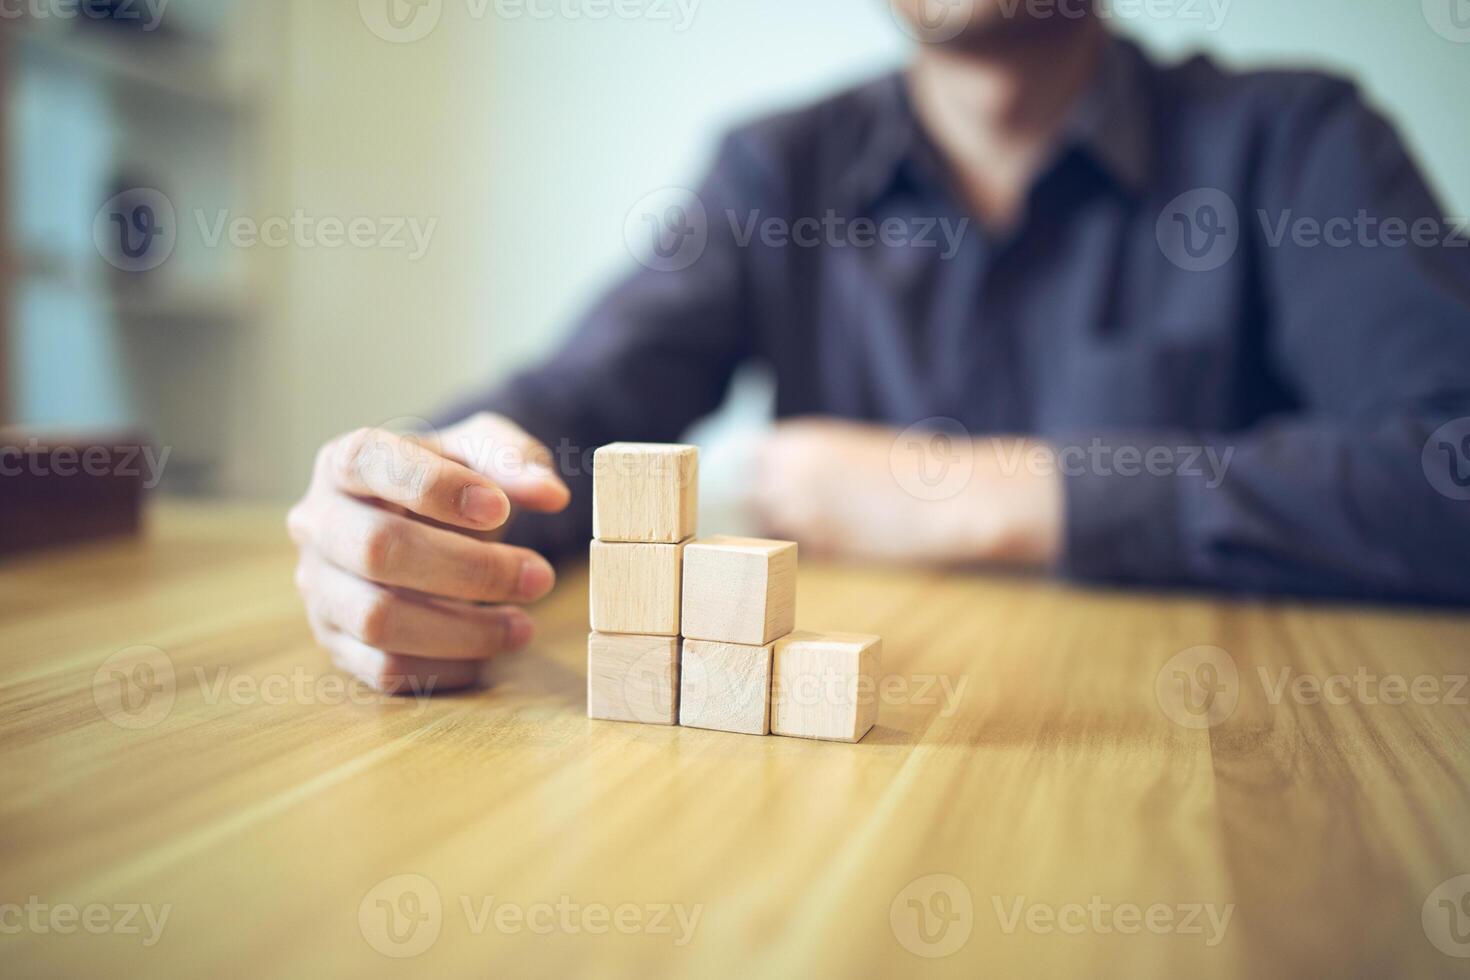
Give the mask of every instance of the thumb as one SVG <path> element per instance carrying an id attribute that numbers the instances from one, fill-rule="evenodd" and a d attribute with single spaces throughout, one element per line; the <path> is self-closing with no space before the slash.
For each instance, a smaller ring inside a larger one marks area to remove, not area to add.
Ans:
<path id="1" fill-rule="evenodd" d="M 563 510 L 570 503 L 570 490 L 556 471 L 550 450 L 515 423 L 503 416 L 479 413 L 440 431 L 438 436 L 442 453 L 495 481 L 513 504 L 533 511 L 556 512 Z"/>

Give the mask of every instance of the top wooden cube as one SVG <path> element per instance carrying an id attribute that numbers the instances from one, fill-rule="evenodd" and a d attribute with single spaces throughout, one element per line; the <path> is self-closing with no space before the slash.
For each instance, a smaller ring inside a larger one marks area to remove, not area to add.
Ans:
<path id="1" fill-rule="evenodd" d="M 713 536 L 696 540 L 685 546 L 681 630 L 686 638 L 746 645 L 762 646 L 794 629 L 796 598 L 797 546 L 794 542 L 726 536 Z"/>
<path id="2" fill-rule="evenodd" d="M 593 534 L 598 540 L 614 542 L 678 543 L 696 532 L 698 459 L 697 447 L 676 444 L 614 443 L 599 448 L 594 455 Z"/>

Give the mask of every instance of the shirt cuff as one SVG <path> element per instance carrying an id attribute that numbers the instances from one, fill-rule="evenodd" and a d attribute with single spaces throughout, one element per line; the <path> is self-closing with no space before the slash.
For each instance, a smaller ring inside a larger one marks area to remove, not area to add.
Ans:
<path id="1" fill-rule="evenodd" d="M 1119 459 L 1119 449 L 1129 454 L 1147 455 L 1152 443 L 1103 442 L 1107 452 L 1098 454 L 1098 439 L 1085 444 L 1062 445 L 1057 448 L 1065 499 L 1065 537 L 1059 572 L 1073 579 L 1143 583 L 1179 583 L 1186 577 L 1182 549 L 1180 485 L 1176 474 L 1113 466 L 1108 460 Z"/>

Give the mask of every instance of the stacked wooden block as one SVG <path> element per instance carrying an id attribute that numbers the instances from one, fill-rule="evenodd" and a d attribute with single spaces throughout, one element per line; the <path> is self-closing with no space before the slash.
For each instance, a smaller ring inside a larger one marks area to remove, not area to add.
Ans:
<path id="1" fill-rule="evenodd" d="M 858 741 L 876 722 L 880 637 L 854 634 L 794 632 L 797 552 L 795 542 L 720 536 L 696 539 L 698 457 L 693 446 L 617 443 L 600 448 L 594 456 L 594 535 L 590 556 L 590 633 L 588 649 L 588 712 L 590 718 L 703 728 L 740 733 Z"/>

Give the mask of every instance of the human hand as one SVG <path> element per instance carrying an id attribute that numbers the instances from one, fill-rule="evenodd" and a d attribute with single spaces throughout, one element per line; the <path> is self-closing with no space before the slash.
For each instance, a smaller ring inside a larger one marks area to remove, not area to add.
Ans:
<path id="1" fill-rule="evenodd" d="M 921 433 L 816 417 L 779 423 L 758 445 L 750 506 L 758 522 L 772 535 L 797 539 L 806 553 L 898 562 L 951 564 L 997 562 L 1034 566 L 1050 565 L 1060 553 L 1063 524 L 1062 491 L 1053 453 L 1045 444 L 1029 440 L 952 436 L 942 433 Z"/>
<path id="2" fill-rule="evenodd" d="M 473 685 L 485 658 L 524 647 L 535 632 L 531 618 L 519 605 L 542 597 L 554 586 L 554 570 L 540 554 L 492 540 L 516 507 L 551 513 L 567 507 L 571 493 L 552 468 L 550 452 L 506 418 L 481 413 L 431 436 L 405 436 L 379 429 L 360 429 L 330 441 L 318 452 L 310 487 L 288 515 L 288 528 L 301 553 L 295 577 L 314 635 L 339 667 L 386 693 L 442 691 Z"/>

